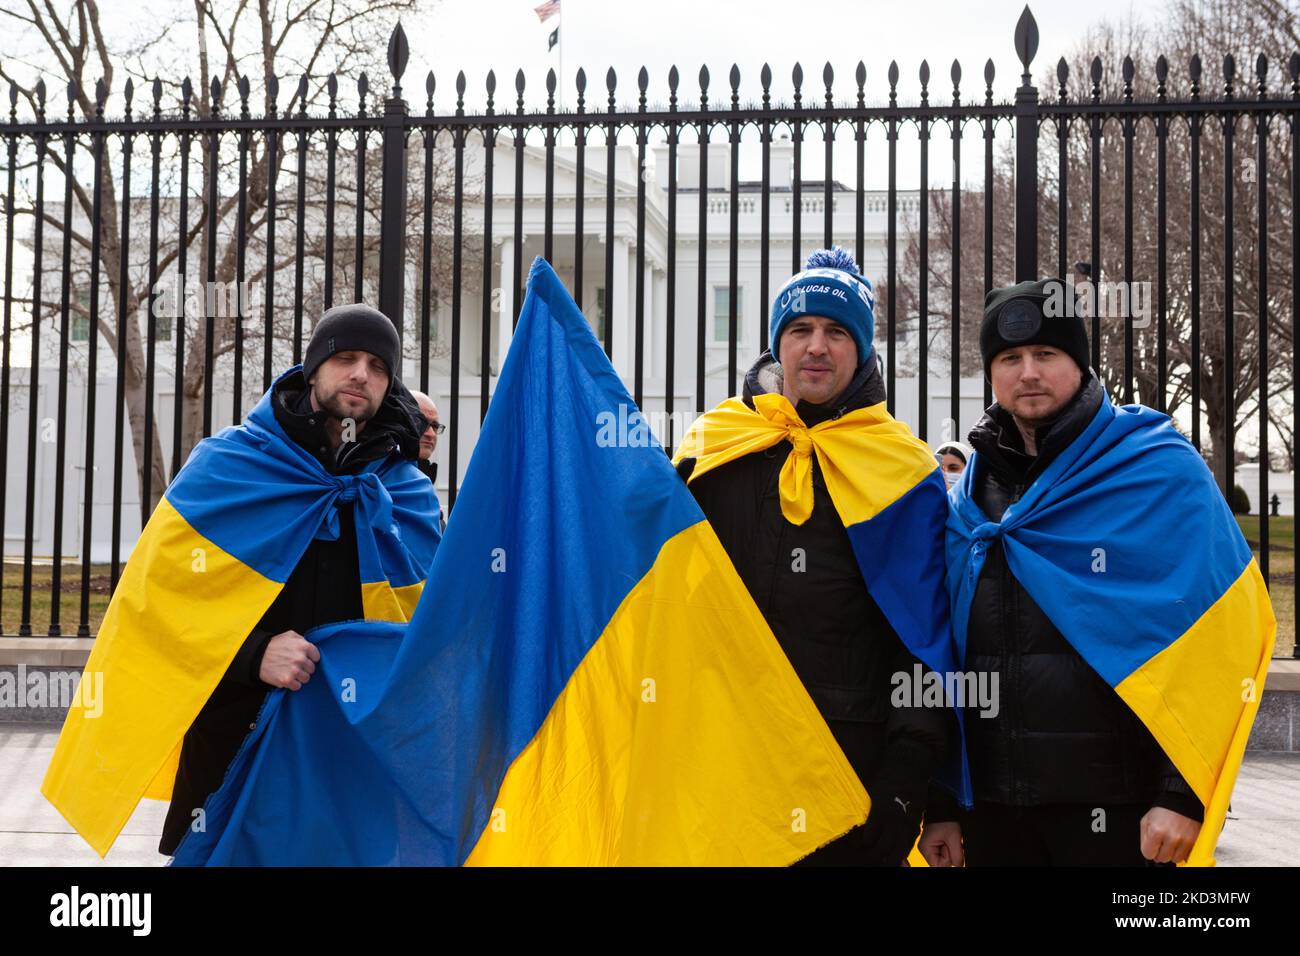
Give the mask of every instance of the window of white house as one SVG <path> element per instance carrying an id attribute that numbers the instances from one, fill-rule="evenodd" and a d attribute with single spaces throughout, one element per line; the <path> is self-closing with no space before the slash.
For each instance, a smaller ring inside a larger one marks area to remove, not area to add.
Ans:
<path id="1" fill-rule="evenodd" d="M 729 340 L 730 318 L 730 286 L 715 286 L 713 290 L 714 294 L 713 323 L 715 343 L 726 344 Z M 740 333 L 741 321 L 743 314 L 743 287 L 738 287 L 736 291 L 737 329 L 738 344 L 743 337 Z"/>
<path id="2" fill-rule="evenodd" d="M 157 297 L 146 297 L 141 304 L 141 337 L 147 336 L 149 328 L 149 308 L 156 307 L 161 314 L 153 317 L 155 343 L 171 341 L 177 318 L 170 313 L 182 310 L 184 304 L 183 299 L 179 302 L 175 301 L 178 296 L 172 292 L 166 292 Z M 147 348 L 147 338 L 144 339 Z"/>
<path id="3" fill-rule="evenodd" d="M 70 340 L 74 342 L 87 342 L 89 338 L 90 320 L 89 321 L 90 296 L 89 289 L 76 292 L 77 305 L 84 311 L 70 310 L 70 319 L 69 332 Z"/>
<path id="4" fill-rule="evenodd" d="M 170 315 L 159 316 L 154 319 L 154 332 L 155 342 L 168 342 L 172 340 L 173 336 L 173 330 L 178 319 Z"/>

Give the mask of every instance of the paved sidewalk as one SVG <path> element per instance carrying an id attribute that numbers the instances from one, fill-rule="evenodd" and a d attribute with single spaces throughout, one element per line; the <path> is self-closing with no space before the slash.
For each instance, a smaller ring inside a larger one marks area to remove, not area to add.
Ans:
<path id="1" fill-rule="evenodd" d="M 88 847 L 38 791 L 59 730 L 48 724 L 0 724 L 0 847 L 0 866 L 157 866 L 165 862 L 156 849 L 167 805 L 144 799 L 104 861 Z M 1238 780 L 1230 817 L 1220 842 L 1217 857 L 1220 866 L 1300 866 L 1300 754 L 1248 753 Z"/>

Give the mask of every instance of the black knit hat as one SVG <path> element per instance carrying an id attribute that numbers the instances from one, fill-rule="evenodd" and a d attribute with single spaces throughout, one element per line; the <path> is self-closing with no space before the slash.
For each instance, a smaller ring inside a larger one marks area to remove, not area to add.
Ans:
<path id="1" fill-rule="evenodd" d="M 325 312 L 315 327 L 306 349 L 303 366 L 304 375 L 309 382 L 321 363 L 336 353 L 351 350 L 360 350 L 376 355 L 387 365 L 390 381 L 398 377 L 400 348 L 397 331 L 392 321 L 381 312 L 363 304 L 355 303 L 331 307 Z"/>
<path id="2" fill-rule="evenodd" d="M 1005 350 L 1031 344 L 1041 344 L 1059 348 L 1071 357 L 1086 376 L 1089 368 L 1089 350 L 1085 326 L 1074 303 L 1064 301 L 1074 290 L 1057 278 L 1035 281 L 1027 281 L 1003 288 L 990 290 L 986 297 L 984 314 L 980 331 L 980 347 L 985 375 L 987 379 L 993 357 Z"/>

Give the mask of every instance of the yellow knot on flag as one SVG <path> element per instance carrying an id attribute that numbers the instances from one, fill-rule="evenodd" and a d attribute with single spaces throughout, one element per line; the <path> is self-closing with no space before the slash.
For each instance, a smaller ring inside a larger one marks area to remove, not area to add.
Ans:
<path id="1" fill-rule="evenodd" d="M 761 394 L 752 397 L 752 407 L 736 396 L 728 399 L 694 421 L 674 456 L 674 465 L 688 458 L 696 459 L 690 482 L 726 463 L 788 441 L 792 448 L 779 474 L 778 489 L 783 516 L 794 525 L 803 525 L 811 515 L 814 507 L 812 464 L 814 454 L 834 506 L 846 526 L 877 514 L 938 467 L 927 447 L 915 438 L 905 424 L 895 421 L 888 413 L 885 402 L 857 409 L 810 427 L 803 422 L 791 402 L 782 394 Z"/>

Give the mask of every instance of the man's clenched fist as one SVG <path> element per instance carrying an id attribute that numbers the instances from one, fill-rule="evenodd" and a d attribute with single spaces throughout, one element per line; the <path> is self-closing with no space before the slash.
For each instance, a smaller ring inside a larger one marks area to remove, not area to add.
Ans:
<path id="1" fill-rule="evenodd" d="M 259 673 L 260 679 L 270 685 L 297 691 L 308 682 L 320 657 L 318 649 L 297 632 L 289 630 L 272 637 L 266 646 Z"/>

